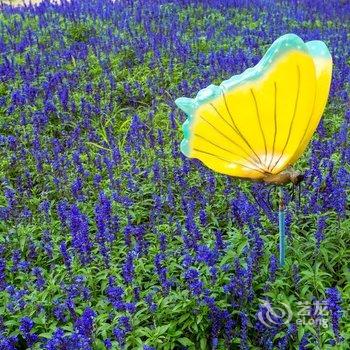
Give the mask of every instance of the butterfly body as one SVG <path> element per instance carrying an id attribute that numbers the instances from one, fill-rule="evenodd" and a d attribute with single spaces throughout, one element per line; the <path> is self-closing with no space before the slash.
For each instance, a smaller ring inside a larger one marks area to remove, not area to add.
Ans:
<path id="1" fill-rule="evenodd" d="M 297 185 L 304 179 L 304 175 L 299 172 L 292 169 L 290 170 L 284 171 L 278 174 L 268 174 L 261 180 L 268 184 L 283 185 L 287 184 L 288 183 L 294 183 L 292 184 Z"/>
<path id="2" fill-rule="evenodd" d="M 294 184 L 292 185 L 297 185 L 304 180 L 304 175 L 300 172 L 291 167 L 277 174 L 273 174 L 266 172 L 262 177 L 258 179 L 254 179 L 246 177 L 236 177 L 243 180 L 265 182 L 266 184 L 283 185 L 290 183 Z"/>

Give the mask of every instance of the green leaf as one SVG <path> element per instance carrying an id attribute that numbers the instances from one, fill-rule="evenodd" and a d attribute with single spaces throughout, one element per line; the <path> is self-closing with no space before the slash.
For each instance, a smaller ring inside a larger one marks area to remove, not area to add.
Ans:
<path id="1" fill-rule="evenodd" d="M 168 330 L 171 325 L 169 323 L 168 325 L 164 325 L 159 327 L 157 327 L 156 332 L 158 335 L 162 335 L 163 334 Z"/>
<path id="2" fill-rule="evenodd" d="M 194 344 L 191 340 L 186 337 L 181 337 L 183 338 L 180 338 L 177 340 L 181 345 L 186 346 L 193 346 Z"/>
<path id="3" fill-rule="evenodd" d="M 50 333 L 41 333 L 40 332 L 39 337 L 50 339 L 52 336 L 52 334 Z"/>
<path id="4" fill-rule="evenodd" d="M 200 341 L 200 349 L 202 350 L 206 350 L 207 348 L 207 339 L 205 338 L 201 338 Z"/>

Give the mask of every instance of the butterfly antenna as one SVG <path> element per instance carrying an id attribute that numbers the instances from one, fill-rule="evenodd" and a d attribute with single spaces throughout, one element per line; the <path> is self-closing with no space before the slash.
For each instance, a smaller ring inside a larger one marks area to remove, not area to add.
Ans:
<path id="1" fill-rule="evenodd" d="M 263 202 L 263 203 L 265 206 L 266 208 L 266 206 L 269 207 L 265 200 L 263 199 L 261 199 L 261 201 L 257 199 L 257 198 L 252 191 L 251 193 L 254 199 L 259 206 L 260 208 L 264 210 L 264 207 L 261 202 Z"/>

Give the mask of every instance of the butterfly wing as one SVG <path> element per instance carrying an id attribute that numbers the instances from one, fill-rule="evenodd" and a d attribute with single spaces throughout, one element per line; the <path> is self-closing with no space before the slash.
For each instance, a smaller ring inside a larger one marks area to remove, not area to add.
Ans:
<path id="1" fill-rule="evenodd" d="M 309 143 L 319 123 L 325 107 L 328 97 L 330 88 L 332 73 L 332 57 L 325 43 L 321 41 L 311 41 L 306 43 L 308 50 L 314 61 L 316 78 L 316 95 L 311 118 L 309 118 L 307 126 L 304 130 L 303 134 L 296 151 L 290 160 L 290 164 L 294 164 L 302 154 Z"/>
<path id="2" fill-rule="evenodd" d="M 174 102 L 186 113 L 188 118 L 183 126 L 184 138 L 181 144 L 181 150 L 187 157 L 199 159 L 207 166 L 215 171 L 232 176 L 255 179 L 260 179 L 269 174 L 276 174 L 285 169 L 303 148 L 305 148 L 318 122 L 323 110 L 319 105 L 326 100 L 326 89 L 319 93 L 317 89 L 317 73 L 313 57 L 309 52 L 309 47 L 295 34 L 287 34 L 276 40 L 258 64 L 253 68 L 248 69 L 243 73 L 223 82 L 219 86 L 211 85 L 200 91 L 194 99 L 180 98 Z"/>

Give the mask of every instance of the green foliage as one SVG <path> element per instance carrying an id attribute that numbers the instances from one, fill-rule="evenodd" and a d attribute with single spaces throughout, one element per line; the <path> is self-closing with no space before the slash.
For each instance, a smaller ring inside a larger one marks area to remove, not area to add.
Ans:
<path id="1" fill-rule="evenodd" d="M 66 56 L 57 63 L 57 67 L 47 67 L 47 76 L 61 69 L 70 74 L 78 73 L 80 79 L 70 88 L 71 100 L 80 105 L 82 98 L 93 104 L 95 96 L 85 93 L 86 83 L 91 84 L 93 91 L 100 91 L 99 84 L 105 84 L 109 93 L 98 96 L 103 107 L 111 101 L 118 101 L 108 113 L 92 114 L 89 120 L 96 135 L 92 142 L 85 130 L 81 130 L 86 150 L 80 161 L 89 174 L 84 189 L 88 197 L 77 205 L 93 224 L 98 192 L 92 180 L 97 170 L 91 159 L 102 158 L 112 152 L 112 140 L 120 146 L 122 161 L 112 175 L 120 181 L 120 187 L 132 202 L 129 210 L 119 203 L 113 202 L 113 212 L 118 213 L 123 228 L 129 219 L 133 225 L 148 223 L 150 210 L 154 204 L 153 194 L 165 195 L 168 184 L 175 184 L 173 170 L 180 164 L 172 157 L 171 142 L 181 140 L 181 117 L 177 118 L 177 131 L 171 132 L 168 120 L 180 83 L 190 77 L 190 83 L 202 79 L 212 67 L 199 67 L 195 59 L 189 62 L 174 61 L 170 70 L 170 54 L 165 50 L 160 51 L 156 69 L 150 65 L 155 55 L 151 50 L 140 60 L 132 45 L 98 56 L 91 46 L 85 61 Z M 0 244 L 6 244 L 9 252 L 18 248 L 23 259 L 28 258 L 30 241 L 39 242 L 36 265 L 43 268 L 46 285 L 40 292 L 34 286 L 34 277 L 23 271 L 7 274 L 7 283 L 24 288 L 28 286 L 27 304 L 24 310 L 16 310 L 10 315 L 5 307 L 10 301 L 7 291 L 0 291 L 0 313 L 10 336 L 19 335 L 18 325 L 24 315 L 33 317 L 36 333 L 48 340 L 59 326 L 69 334 L 73 332 L 73 319 L 61 324 L 52 315 L 55 303 L 67 298 L 61 285 L 72 283 L 74 276 L 85 276 L 85 286 L 90 290 L 91 298 L 87 301 L 79 295 L 74 300 L 78 316 L 88 306 L 96 310 L 94 350 L 106 349 L 102 341 L 111 336 L 113 329 L 124 312 L 115 311 L 106 298 L 109 276 L 116 276 L 117 284 L 122 284 L 121 267 L 127 253 L 122 231 L 118 232 L 112 247 L 111 266 L 106 268 L 96 246 L 93 247 L 94 262 L 82 268 L 77 256 L 73 255 L 72 270 L 68 271 L 63 263 L 58 244 L 64 239 L 70 247 L 71 239 L 68 228 L 63 229 L 54 209 L 50 212 L 50 221 L 37 209 L 44 199 L 49 199 L 53 209 L 62 198 L 75 202 L 68 185 L 56 191 L 54 181 L 54 172 L 47 164 L 43 171 L 45 177 L 37 171 L 35 158 L 30 154 L 25 160 L 14 163 L 1 152 L 0 163 L 0 175 L 12 181 L 23 175 L 23 166 L 33 175 L 31 193 L 19 199 L 21 209 L 25 206 L 35 214 L 25 222 L 0 222 Z M 126 349 L 141 349 L 145 343 L 160 350 L 174 349 L 205 350 L 211 348 L 210 321 L 208 307 L 197 302 L 187 289 L 184 274 L 186 270 L 182 264 L 183 239 L 176 232 L 175 224 L 167 219 L 172 214 L 182 224 L 186 219 L 181 208 L 181 195 L 175 193 L 176 211 L 164 206 L 158 217 L 166 220 L 154 224 L 153 231 L 144 234 L 149 246 L 148 254 L 135 261 L 135 285 L 142 286 L 141 299 L 137 305 L 137 311 L 132 317 L 133 330 L 126 338 Z M 314 297 L 324 300 L 326 288 L 337 286 L 343 296 L 343 308 L 347 313 L 350 300 L 350 218 L 340 220 L 335 213 L 329 212 L 325 237 L 317 249 L 315 239 L 317 215 L 298 214 L 291 224 L 287 250 L 286 268 L 278 270 L 275 281 L 269 281 L 269 257 L 277 254 L 278 237 L 276 224 L 262 214 L 261 225 L 258 229 L 264 242 L 261 270 L 253 278 L 254 293 L 262 300 L 268 298 L 274 302 L 288 305 L 294 313 L 292 321 L 296 321 L 300 302 L 309 302 Z M 203 241 L 212 248 L 215 243 L 215 230 L 221 230 L 228 248 L 220 258 L 217 280 L 211 281 L 208 265 L 196 262 L 195 266 L 201 274 L 205 286 L 210 288 L 220 307 L 229 309 L 237 323 L 239 311 L 245 311 L 253 320 L 259 308 L 259 299 L 244 303 L 241 310 L 236 309 L 223 289 L 233 274 L 234 259 L 244 262 L 244 252 L 250 243 L 245 232 L 246 227 L 238 228 L 237 223 L 226 220 L 231 209 L 229 204 L 238 191 L 225 195 L 226 177 L 216 174 L 217 191 L 208 200 L 205 208 L 209 223 L 202 229 Z M 188 21 L 188 30 L 180 40 L 190 41 L 193 52 L 205 55 L 216 52 L 246 50 L 243 36 L 222 36 L 223 24 L 227 17 L 231 19 L 230 25 L 245 28 L 249 31 L 259 30 L 262 20 L 252 15 L 248 9 L 232 9 L 224 16 L 219 9 L 206 10 L 204 6 L 188 6 L 180 10 L 172 3 L 162 5 L 164 13 L 176 11 L 181 21 Z M 136 163 L 141 172 L 133 177 L 137 185 L 137 191 L 128 190 L 126 175 L 134 170 L 132 159 L 138 155 L 124 149 L 135 113 L 145 123 L 148 131 L 160 129 L 164 132 L 163 154 L 159 156 L 159 149 L 152 149 Z M 71 21 L 60 19 L 67 45 L 86 43 L 93 37 L 103 34 L 111 23 L 89 17 L 87 21 Z M 50 116 L 45 132 L 38 137 L 43 145 L 49 145 L 52 137 L 62 138 L 77 126 L 77 120 L 83 120 L 85 116 L 61 111 L 62 119 Z M 168 240 L 166 267 L 169 278 L 177 282 L 167 295 L 152 287 L 159 285 L 158 277 L 154 272 L 154 259 L 159 250 L 159 243 L 155 232 L 164 233 Z M 18 125 L 20 114 L 16 111 L 10 117 L 1 109 L 1 135 L 18 135 L 22 146 L 30 147 L 33 131 L 30 125 Z M 291 348 L 297 349 L 302 336 L 308 331 L 313 337 L 316 350 L 326 349 L 334 334 L 329 326 L 326 331 L 311 324 L 299 327 L 297 338 Z M 328 139 L 338 130 L 343 119 L 343 106 L 335 99 L 325 112 L 324 123 Z M 208 184 L 199 169 L 191 169 L 191 174 L 187 179 L 187 186 L 204 191 Z M 48 52 L 57 48 L 58 43 L 52 43 L 50 29 L 42 28 L 37 33 L 39 45 Z M 350 348 L 350 329 L 349 314 L 345 313 L 341 323 L 343 342 L 334 349 L 345 350 Z M 167 171 L 167 183 L 153 183 L 150 169 L 157 159 Z M 290 28 L 304 27 L 317 30 L 325 24 L 318 19 L 301 22 L 285 19 Z M 22 84 L 18 76 L 10 85 L 0 81 L 0 97 L 5 96 L 9 99 L 12 92 Z M 66 149 L 67 165 L 67 182 L 77 177 L 77 171 L 72 164 L 74 147 Z M 44 249 L 43 233 L 50 229 L 54 255 L 50 259 Z M 0 12 L 0 20 L 14 30 L 16 21 L 23 20 L 16 14 L 5 16 Z M 21 21 L 23 33 L 29 28 L 38 30 L 38 18 L 34 16 Z M 39 96 L 33 106 L 24 105 L 21 112 L 27 113 L 43 109 L 43 97 Z M 101 187 L 108 196 L 112 195 L 107 171 L 103 167 Z M 151 291 L 158 309 L 152 314 L 143 298 Z M 233 64 L 217 75 L 215 83 L 229 77 L 236 68 Z M 135 90 L 134 84 L 138 83 L 144 94 L 136 97 L 127 94 L 125 83 Z M 28 50 L 15 56 L 14 60 L 19 67 L 25 65 L 25 55 L 34 53 Z M 251 185 L 237 181 L 234 186 L 250 197 Z M 141 38 L 146 34 L 142 23 L 133 23 L 133 32 Z M 108 78 L 104 73 L 104 67 L 108 67 L 110 75 L 116 80 L 116 88 L 112 91 Z M 125 287 L 126 302 L 133 302 L 133 285 Z M 309 152 L 297 164 L 304 169 L 308 166 Z M 209 40 L 205 35 L 207 27 L 218 26 Z M 258 56 L 268 43 L 256 41 L 260 45 L 253 54 Z M 0 206 L 6 206 L 3 184 L 0 193 Z M 151 85 L 163 90 L 161 95 L 152 96 Z M 297 284 L 293 278 L 296 266 L 300 272 L 300 279 Z M 254 325 L 249 323 L 251 339 L 256 339 Z M 329 28 L 341 25 L 334 20 L 325 22 Z M 239 334 L 235 334 L 234 349 L 240 346 Z M 32 84 L 39 86 L 45 80 L 42 76 Z M 12 268 L 11 256 L 7 252 L 8 270 Z M 191 41 L 195 27 L 199 40 Z M 130 34 L 123 31 L 116 33 L 122 38 Z M 219 350 L 227 349 L 221 340 L 218 346 Z M 338 166 L 341 158 L 335 155 L 333 160 Z M 117 342 L 113 340 L 113 349 L 119 349 Z M 276 341 L 282 337 L 282 333 L 276 335 Z M 97 234 L 94 225 L 91 234 Z M 258 348 L 250 343 L 250 349 Z"/>
<path id="2" fill-rule="evenodd" d="M 96 35 L 96 30 L 93 23 L 91 22 L 85 22 L 77 21 L 75 22 L 71 22 L 68 27 L 67 30 L 67 38 L 72 42 L 87 42 L 92 36 Z"/>

